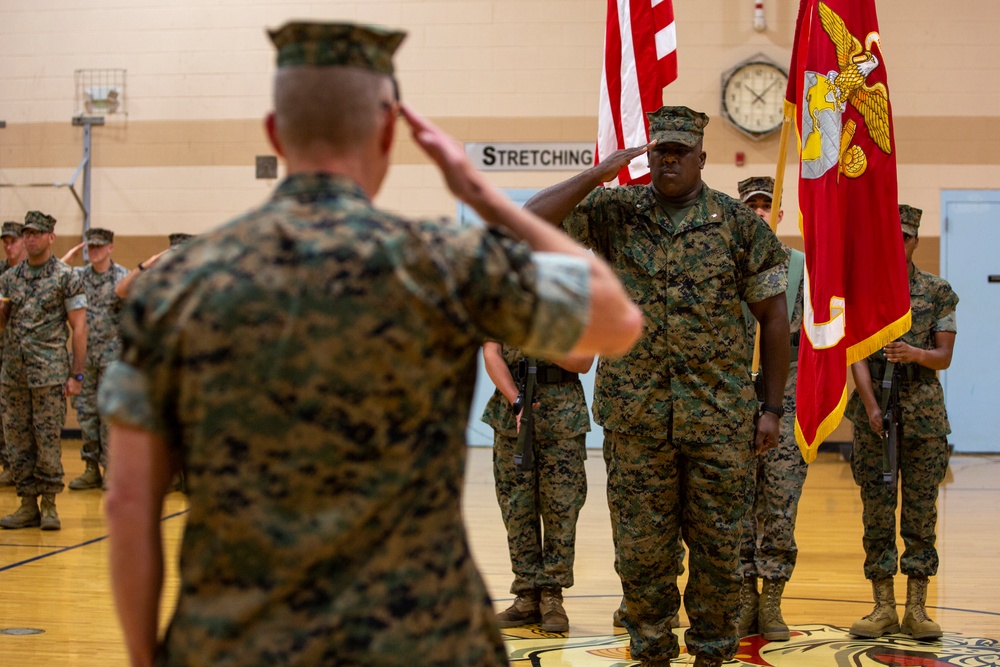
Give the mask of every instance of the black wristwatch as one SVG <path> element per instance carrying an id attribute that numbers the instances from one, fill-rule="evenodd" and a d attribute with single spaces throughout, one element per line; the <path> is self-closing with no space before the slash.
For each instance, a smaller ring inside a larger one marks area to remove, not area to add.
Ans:
<path id="1" fill-rule="evenodd" d="M 784 412 L 783 407 L 779 407 L 766 403 L 762 403 L 759 408 L 759 413 L 769 412 L 775 414 L 779 419 L 783 416 Z"/>

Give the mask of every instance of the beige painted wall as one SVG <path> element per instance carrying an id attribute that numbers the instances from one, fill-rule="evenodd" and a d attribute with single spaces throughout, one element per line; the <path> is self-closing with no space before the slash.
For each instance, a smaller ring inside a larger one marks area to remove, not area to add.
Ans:
<path id="1" fill-rule="evenodd" d="M 66 183 L 82 158 L 82 130 L 69 124 L 74 111 L 74 70 L 82 68 L 127 68 L 127 117 L 110 118 L 93 132 L 93 224 L 115 229 L 117 260 L 130 266 L 166 244 L 165 235 L 174 231 L 201 232 L 266 199 L 275 182 L 254 179 L 254 157 L 270 153 L 260 122 L 267 111 L 274 55 L 263 31 L 292 18 L 367 21 L 409 30 L 397 61 L 404 99 L 464 141 L 594 141 L 605 6 L 604 0 L 380 0 L 313 2 L 218 0 L 210 6 L 195 0 L 96 0 L 5 0 L 0 6 L 0 121 L 0 184 Z M 1000 45 L 993 32 L 1000 14 L 996 0 L 962 0 L 943 9 L 937 0 L 883 0 L 877 6 L 895 118 L 900 199 L 926 210 L 917 262 L 932 272 L 938 269 L 941 189 L 995 188 L 1000 182 Z M 746 176 L 774 173 L 778 144 L 776 136 L 753 143 L 719 118 L 720 73 L 758 52 L 781 64 L 788 62 L 797 5 L 795 0 L 765 0 L 766 32 L 752 30 L 752 0 L 675 0 L 680 76 L 665 92 L 666 103 L 687 105 L 708 112 L 706 182 L 729 193 Z M 385 207 L 415 215 L 454 215 L 456 207 L 438 176 L 404 135 L 395 150 L 393 169 L 377 201 Z M 44 209 L 59 218 L 59 248 L 69 247 L 82 230 L 82 215 L 67 188 L 0 187 L 0 218 L 19 220 L 27 209 Z M 802 246 L 794 222 L 796 209 L 794 148 L 790 148 L 784 207 L 788 213 L 779 233 L 793 246 Z M 489 178 L 508 188 L 540 188 L 566 177 L 568 173 L 499 172 Z M 733 164 L 738 150 L 747 156 L 743 168 Z M 844 439 L 846 423 L 832 438 Z"/>
<path id="2" fill-rule="evenodd" d="M 263 31 L 293 17 L 371 21 L 410 31 L 397 59 L 404 98 L 465 141 L 590 141 L 594 139 L 605 4 L 602 0 L 413 0 L 309 3 L 223 0 L 208 6 L 194 0 L 111 2 L 8 0 L 0 6 L 0 116 L 0 185 L 67 182 L 82 157 L 82 129 L 71 127 L 75 68 L 127 68 L 127 115 L 94 130 L 93 221 L 125 235 L 159 235 L 178 230 L 200 232 L 260 202 L 274 183 L 254 179 L 254 157 L 269 152 L 259 121 L 267 111 L 273 53 Z M 900 199 L 925 209 L 925 236 L 940 234 L 939 191 L 946 188 L 990 188 L 1000 181 L 1000 90 L 986 82 L 997 81 L 1000 45 L 991 32 L 1000 11 L 993 0 L 964 0 L 943 11 L 934 0 L 879 2 L 880 24 L 895 114 Z M 680 73 L 664 99 L 708 112 L 706 180 L 714 187 L 732 192 L 738 179 L 775 170 L 777 137 L 753 143 L 718 118 L 721 72 L 759 52 L 782 64 L 788 61 L 797 1 L 766 0 L 767 31 L 753 31 L 751 0 L 675 0 Z M 382 206 L 419 215 L 453 214 L 456 207 L 433 170 L 404 136 L 395 154 L 395 168 L 378 200 Z M 29 208 L 44 208 L 59 217 L 63 236 L 79 235 L 83 217 L 67 189 L 0 188 L 0 217 L 17 220 Z M 490 178 L 504 187 L 544 187 L 568 173 L 495 173 Z M 796 210 L 794 160 L 786 173 L 786 210 Z M 746 166 L 734 166 L 735 152 L 746 153 Z M 794 225 L 786 222 L 781 234 L 796 236 Z"/>

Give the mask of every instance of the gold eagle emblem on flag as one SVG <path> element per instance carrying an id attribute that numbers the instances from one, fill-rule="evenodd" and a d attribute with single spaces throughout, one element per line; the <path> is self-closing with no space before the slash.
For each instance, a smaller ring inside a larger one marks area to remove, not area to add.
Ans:
<path id="1" fill-rule="evenodd" d="M 827 76 L 832 88 L 833 100 L 843 113 L 849 103 L 861 113 L 873 142 L 885 153 L 892 153 L 887 89 L 883 83 L 867 84 L 867 78 L 880 64 L 878 58 L 871 50 L 872 43 L 880 43 L 878 32 L 870 32 L 866 37 L 864 46 L 847 28 L 842 18 L 827 5 L 820 1 L 818 8 L 821 25 L 835 46 L 839 70 L 831 70 Z M 856 131 L 856 123 L 849 120 L 844 126 L 841 140 L 840 171 L 849 177 L 859 177 L 867 168 L 867 159 L 861 147 L 850 144 Z"/>

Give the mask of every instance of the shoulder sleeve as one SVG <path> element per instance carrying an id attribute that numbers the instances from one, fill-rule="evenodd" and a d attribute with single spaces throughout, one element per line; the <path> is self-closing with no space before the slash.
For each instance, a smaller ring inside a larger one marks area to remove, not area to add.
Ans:
<path id="1" fill-rule="evenodd" d="M 492 339 L 523 348 L 527 353 L 562 355 L 572 348 L 585 327 L 589 311 L 589 269 L 582 259 L 561 255 L 536 253 L 499 229 L 453 228 L 433 229 L 425 240 L 426 254 L 444 253 L 435 264 L 441 271 L 441 277 L 431 276 L 428 270 L 415 266 L 410 267 L 412 275 L 422 275 L 422 292 L 442 303 L 459 322 L 464 322 L 470 328 L 469 335 L 476 340 Z"/>
<path id="2" fill-rule="evenodd" d="M 64 303 L 66 311 L 76 310 L 87 306 L 87 300 L 84 290 L 82 273 L 72 269 L 68 274 L 65 283 Z"/>
<path id="3" fill-rule="evenodd" d="M 749 303 L 759 302 L 785 292 L 787 288 L 789 255 L 767 223 L 745 206 L 737 205 L 734 199 L 727 213 L 736 218 L 741 248 L 738 248 L 738 269 L 740 273 L 740 292 L 743 300 Z"/>
<path id="4" fill-rule="evenodd" d="M 157 285 L 148 280 L 137 282 L 121 310 L 120 332 L 122 343 L 121 359 L 109 367 L 99 389 L 98 403 L 101 414 L 110 421 L 125 424 L 170 438 L 167 425 L 165 397 L 171 394 L 170 363 L 173 329 L 153 321 L 149 314 L 157 310 L 150 305 L 155 302 Z"/>
<path id="5" fill-rule="evenodd" d="M 959 298 L 947 281 L 937 276 L 933 276 L 935 284 L 936 300 L 937 305 L 935 331 L 957 333 L 956 308 Z"/>
<path id="6" fill-rule="evenodd" d="M 934 328 L 935 332 L 942 332 L 957 333 L 957 320 L 955 311 L 951 311 L 951 312 L 937 319 Z"/>
<path id="7" fill-rule="evenodd" d="M 537 290 L 538 304 L 528 330 L 528 335 L 520 346 L 529 353 L 541 357 L 563 356 L 571 350 L 582 334 L 588 320 L 589 308 L 589 268 L 582 258 L 549 253 L 535 253 L 534 258 L 537 269 Z"/>

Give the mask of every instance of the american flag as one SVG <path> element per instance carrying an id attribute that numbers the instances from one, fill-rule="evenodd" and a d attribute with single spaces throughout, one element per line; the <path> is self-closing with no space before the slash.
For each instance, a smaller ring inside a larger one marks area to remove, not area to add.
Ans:
<path id="1" fill-rule="evenodd" d="M 595 164 L 621 148 L 641 146 L 648 141 L 648 122 L 645 114 L 662 107 L 662 89 L 677 78 L 676 39 L 672 0 L 608 0 L 604 63 L 601 82 L 598 137 Z M 618 184 L 649 183 L 647 156 L 641 155 L 619 173 Z"/>

